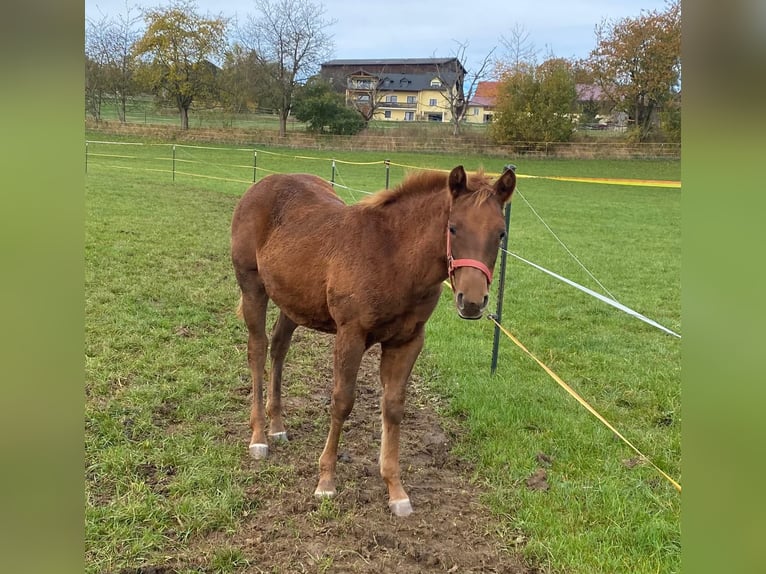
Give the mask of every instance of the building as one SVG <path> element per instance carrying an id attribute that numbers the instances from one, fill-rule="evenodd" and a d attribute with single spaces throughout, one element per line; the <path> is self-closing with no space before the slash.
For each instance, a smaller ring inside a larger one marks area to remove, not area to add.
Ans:
<path id="1" fill-rule="evenodd" d="M 491 123 L 494 117 L 499 82 L 495 81 L 482 81 L 477 83 L 476 90 L 474 95 L 469 102 L 465 118 L 465 121 L 469 123 Z"/>
<path id="2" fill-rule="evenodd" d="M 359 110 L 366 119 L 389 121 L 429 121 L 448 122 L 452 120 L 451 102 L 462 97 L 464 79 L 466 71 L 457 58 L 428 58 L 426 59 L 334 60 L 321 64 L 320 76 L 327 80 L 340 92 L 345 94 L 346 102 Z"/>

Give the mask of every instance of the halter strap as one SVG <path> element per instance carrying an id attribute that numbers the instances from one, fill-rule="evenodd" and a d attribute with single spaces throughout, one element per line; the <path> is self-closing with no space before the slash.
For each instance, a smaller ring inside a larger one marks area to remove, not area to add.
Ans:
<path id="1" fill-rule="evenodd" d="M 449 225 L 447 226 L 447 249 L 448 271 L 448 275 L 454 291 L 454 276 L 455 270 L 461 267 L 472 267 L 480 270 L 486 277 L 489 285 L 492 279 L 492 273 L 486 265 L 480 261 L 473 259 L 464 258 L 458 259 L 454 259 L 452 255 L 451 243 Z"/>

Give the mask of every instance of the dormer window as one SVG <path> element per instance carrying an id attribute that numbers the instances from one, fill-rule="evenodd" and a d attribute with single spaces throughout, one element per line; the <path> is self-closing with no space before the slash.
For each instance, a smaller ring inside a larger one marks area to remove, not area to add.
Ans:
<path id="1" fill-rule="evenodd" d="M 438 78 L 433 78 L 431 81 L 430 85 L 433 89 L 434 87 L 437 88 L 442 87 L 442 83 L 440 79 Z"/>

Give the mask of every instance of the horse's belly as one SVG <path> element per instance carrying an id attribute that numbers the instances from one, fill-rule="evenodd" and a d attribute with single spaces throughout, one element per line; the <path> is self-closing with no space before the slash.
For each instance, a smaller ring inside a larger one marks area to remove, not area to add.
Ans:
<path id="1" fill-rule="evenodd" d="M 261 274 L 267 294 L 276 306 L 298 325 L 325 332 L 334 333 L 336 329 L 336 325 L 330 313 L 323 288 L 308 274 L 271 274 L 263 270 Z"/>

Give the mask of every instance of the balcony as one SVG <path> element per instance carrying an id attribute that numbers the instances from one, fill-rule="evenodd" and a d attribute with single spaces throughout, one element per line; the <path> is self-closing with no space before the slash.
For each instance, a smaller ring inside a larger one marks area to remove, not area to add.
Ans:
<path id="1" fill-rule="evenodd" d="M 378 109 L 413 109 L 413 110 L 417 108 L 417 102 L 410 102 L 412 103 L 404 102 L 393 102 L 382 101 L 378 102 Z"/>

